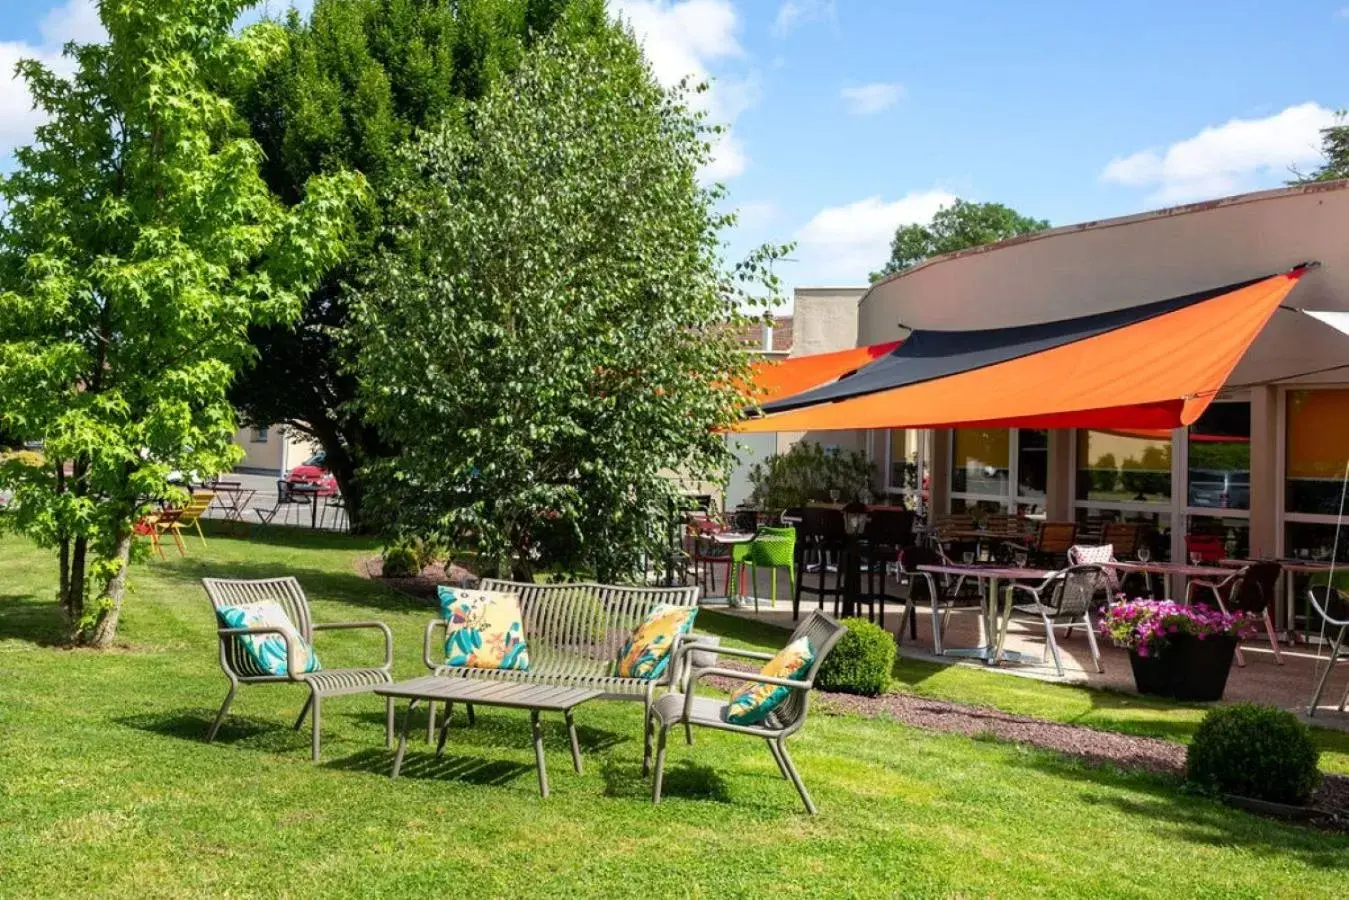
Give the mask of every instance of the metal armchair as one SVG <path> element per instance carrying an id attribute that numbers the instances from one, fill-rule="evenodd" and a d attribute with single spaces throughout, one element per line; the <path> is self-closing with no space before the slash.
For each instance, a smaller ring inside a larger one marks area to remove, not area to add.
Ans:
<path id="1" fill-rule="evenodd" d="M 258 580 L 203 579 L 202 583 L 215 612 L 222 608 L 268 600 L 276 602 L 287 615 L 299 636 L 312 645 L 314 632 L 356 629 L 378 629 L 384 637 L 384 661 L 379 667 L 323 669 L 305 674 L 295 670 L 296 652 L 290 636 L 279 629 L 270 627 L 238 628 L 218 627 L 219 663 L 229 682 L 227 695 L 207 735 L 207 743 L 214 740 L 240 684 L 295 683 L 307 685 L 310 693 L 293 726 L 297 731 L 312 710 L 312 759 L 317 762 L 320 754 L 321 702 L 327 697 L 371 692 L 378 685 L 392 682 L 392 634 L 387 625 L 374 621 L 338 623 L 313 623 L 308 602 L 297 580 L 292 577 Z M 273 675 L 257 667 L 247 653 L 241 637 L 252 634 L 280 634 L 286 643 L 288 672 L 284 675 Z M 386 701 L 386 745 L 392 746 L 394 723 L 394 700 L 389 697 Z"/>
<path id="2" fill-rule="evenodd" d="M 1107 587 L 1104 568 L 1097 565 L 1078 565 L 1054 573 L 1037 586 L 1014 583 L 1008 587 L 1013 599 L 1012 612 L 1037 616 L 1045 626 L 1046 650 L 1051 653 L 1058 676 L 1064 675 L 1060 650 L 1054 634 L 1055 626 L 1084 624 L 1094 664 L 1099 674 L 1104 669 L 1090 616 L 1097 593 Z M 1017 591 L 1026 597 L 1023 603 L 1016 602 Z"/>
<path id="3" fill-rule="evenodd" d="M 1243 567 L 1220 581 L 1192 580 L 1188 583 L 1186 591 L 1187 602 L 1193 602 L 1195 589 L 1206 590 L 1211 592 L 1219 608 L 1225 613 L 1234 611 L 1247 613 L 1262 618 L 1277 664 L 1284 665 L 1270 610 L 1271 605 L 1277 595 L 1276 588 L 1282 569 L 1278 562 L 1264 561 Z M 1238 666 L 1245 666 L 1243 651 L 1238 647 L 1235 657 Z"/>
<path id="4" fill-rule="evenodd" d="M 686 682 L 681 691 L 667 694 L 656 700 L 651 709 L 651 723 L 658 732 L 653 788 L 653 803 L 660 803 L 669 729 L 683 723 L 688 744 L 693 742 L 693 725 L 747 735 L 765 740 L 783 776 L 793 783 L 810 815 L 816 814 L 817 809 L 787 750 L 786 739 L 804 726 L 809 704 L 809 695 L 820 666 L 846 628 L 825 613 L 816 611 L 806 618 L 793 633 L 790 640 L 807 637 L 816 655 L 810 666 L 798 679 L 777 678 L 723 667 L 697 667 L 687 670 Z M 737 725 L 724 720 L 728 700 L 696 694 L 698 682 L 710 676 L 720 676 L 790 688 L 789 696 L 772 711 L 762 723 L 754 725 Z M 771 660 L 774 654 L 720 647 L 716 653 L 764 662 Z M 702 649 L 695 641 L 684 646 L 687 653 Z M 672 660 L 672 667 L 678 671 L 682 665 L 681 660 Z"/>
<path id="5" fill-rule="evenodd" d="M 1349 648 L 1346 644 L 1346 639 L 1349 635 L 1349 598 L 1341 590 L 1329 585 L 1313 586 L 1309 591 L 1310 602 L 1317 615 L 1322 619 L 1322 638 L 1329 629 L 1339 629 L 1331 644 L 1331 651 L 1325 670 L 1321 675 L 1308 706 L 1308 716 L 1314 716 L 1320 700 L 1332 672 L 1341 659 L 1349 659 Z M 1338 710 L 1343 712 L 1349 700 L 1349 685 L 1338 705 Z"/>

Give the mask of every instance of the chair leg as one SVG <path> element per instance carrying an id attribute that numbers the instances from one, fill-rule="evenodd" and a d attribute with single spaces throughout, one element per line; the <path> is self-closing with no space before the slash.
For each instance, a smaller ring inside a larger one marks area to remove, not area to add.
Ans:
<path id="1" fill-rule="evenodd" d="M 645 778 L 650 772 L 651 763 L 653 752 L 653 733 L 655 725 L 651 710 L 649 701 L 644 701 L 644 739 L 642 769 L 642 774 Z"/>
<path id="2" fill-rule="evenodd" d="M 661 799 L 664 766 L 665 762 L 668 727 L 662 726 L 659 735 L 655 760 L 655 767 L 653 783 L 653 804 L 659 804 Z"/>
<path id="3" fill-rule="evenodd" d="M 1046 641 L 1052 655 L 1057 674 L 1062 677 L 1064 673 L 1059 649 L 1053 633 L 1054 629 L 1052 621 L 1046 616 L 1042 614 L 1042 618 L 1044 622 L 1046 631 Z"/>
<path id="4" fill-rule="evenodd" d="M 787 768 L 783 760 L 778 747 L 774 739 L 770 738 L 765 738 L 766 742 L 783 777 L 790 780 L 790 776 Z"/>
<path id="5" fill-rule="evenodd" d="M 809 814 L 816 815 L 817 809 L 798 772 L 788 752 L 785 740 L 779 739 L 776 744 L 788 778 L 796 788 Z"/>
<path id="6" fill-rule="evenodd" d="M 1349 627 L 1343 627 L 1332 647 L 1327 665 L 1318 682 L 1308 706 L 1308 717 L 1314 716 L 1320 700 L 1331 674 L 1334 669 L 1347 631 L 1349 631 Z"/>
<path id="7" fill-rule="evenodd" d="M 1263 613 L 1263 617 L 1266 630 L 1277 665 L 1283 665 L 1284 663 L 1277 636 L 1274 627 L 1271 615 L 1267 607 Z"/>
<path id="8" fill-rule="evenodd" d="M 311 748 L 311 757 L 313 762 L 318 762 L 320 757 L 321 713 L 321 698 L 316 692 L 312 697 L 312 725 Z"/>
<path id="9" fill-rule="evenodd" d="M 394 739 L 395 723 L 395 699 L 391 696 L 386 698 L 386 748 L 392 748 Z"/>
<path id="10" fill-rule="evenodd" d="M 1104 668 L 1102 659 L 1099 650 L 1095 633 L 1091 622 L 1089 613 L 1084 613 L 1084 625 L 1088 642 L 1094 663 L 1098 673 L 1104 673 Z"/>
<path id="11" fill-rule="evenodd" d="M 197 532 L 204 548 L 208 546 L 202 530 L 200 522 L 200 517 L 194 523 Z"/>
<path id="12" fill-rule="evenodd" d="M 443 755 L 443 749 L 446 741 L 452 718 L 452 703 L 447 701 L 444 719 L 440 729 L 436 745 L 435 755 L 438 760 Z"/>
<path id="13" fill-rule="evenodd" d="M 175 544 L 182 557 L 186 557 L 186 550 L 182 538 L 180 528 L 176 522 L 170 529 L 173 536 Z"/>
<path id="14" fill-rule="evenodd" d="M 801 596 L 802 582 L 802 578 L 796 578 L 792 602 L 792 618 L 794 622 L 799 620 L 800 602 Z M 801 574 L 803 578 L 807 572 L 808 564 L 803 566 Z M 806 558 L 803 553 L 802 559 L 804 564 Z"/>
<path id="15" fill-rule="evenodd" d="M 209 729 L 206 740 L 209 743 L 213 742 L 222 723 L 227 714 L 238 687 L 238 682 L 231 677 L 230 684 L 227 694 L 213 723 Z"/>
<path id="16" fill-rule="evenodd" d="M 302 726 L 306 717 L 309 713 L 312 703 L 312 693 L 305 701 L 299 714 L 293 726 L 293 730 L 298 731 Z"/>

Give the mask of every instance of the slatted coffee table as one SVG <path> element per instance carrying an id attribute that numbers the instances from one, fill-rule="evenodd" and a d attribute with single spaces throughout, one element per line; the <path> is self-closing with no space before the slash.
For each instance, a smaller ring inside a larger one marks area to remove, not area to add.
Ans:
<path id="1" fill-rule="evenodd" d="M 403 761 L 413 709 L 419 703 L 446 702 L 447 710 L 437 743 L 436 756 L 441 756 L 450 724 L 450 710 L 456 702 L 477 706 L 491 706 L 529 710 L 541 797 L 548 797 L 549 791 L 539 715 L 543 712 L 562 712 L 565 718 L 575 771 L 582 773 L 582 761 L 572 713 L 576 706 L 602 695 L 599 691 L 535 684 L 428 675 L 410 680 L 376 687 L 375 692 L 386 697 L 405 698 L 409 701 L 391 777 L 397 778 Z"/>

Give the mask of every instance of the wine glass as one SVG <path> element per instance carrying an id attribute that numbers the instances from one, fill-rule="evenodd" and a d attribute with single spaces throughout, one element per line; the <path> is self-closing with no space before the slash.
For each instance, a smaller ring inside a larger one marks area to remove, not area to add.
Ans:
<path id="1" fill-rule="evenodd" d="M 1016 550 L 1013 554 L 1013 559 L 1014 563 L 1017 568 L 1026 568 L 1028 561 L 1028 553 L 1024 550 Z"/>
<path id="2" fill-rule="evenodd" d="M 1202 556 L 1199 552 L 1191 551 L 1188 555 L 1190 564 L 1193 566 L 1198 566 L 1202 561 Z"/>
<path id="3" fill-rule="evenodd" d="M 1137 547 L 1137 556 L 1140 562 L 1147 564 L 1151 559 L 1151 549 L 1148 545 L 1144 544 Z"/>

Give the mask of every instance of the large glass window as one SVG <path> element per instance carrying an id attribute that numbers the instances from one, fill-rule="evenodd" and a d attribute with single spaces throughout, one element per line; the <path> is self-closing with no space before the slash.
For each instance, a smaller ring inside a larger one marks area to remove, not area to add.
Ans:
<path id="1" fill-rule="evenodd" d="M 1246 510 L 1250 509 L 1250 402 L 1214 402 L 1188 431 L 1188 503 L 1189 507 Z"/>
<path id="2" fill-rule="evenodd" d="M 1077 437 L 1076 499 L 1080 501 L 1094 501 L 1106 503 L 1167 503 L 1171 496 L 1171 443 L 1170 432 L 1078 430 Z"/>
<path id="3" fill-rule="evenodd" d="M 1336 516 L 1340 502 L 1346 462 L 1349 457 L 1349 389 L 1289 391 L 1286 398 L 1286 423 L 1287 427 L 1285 501 L 1287 512 Z"/>
<path id="4" fill-rule="evenodd" d="M 1009 492 L 1010 466 L 1010 432 L 1006 429 L 956 429 L 952 436 L 952 476 L 951 489 L 953 494 L 964 494 L 982 497 L 1006 497 Z"/>
<path id="5" fill-rule="evenodd" d="M 891 500 L 915 511 L 925 509 L 930 484 L 928 451 L 930 431 L 918 429 L 897 429 L 888 431 L 888 462 L 886 488 Z"/>
<path id="6" fill-rule="evenodd" d="M 1045 498 L 1048 482 L 1048 452 L 1049 434 L 1047 430 L 1019 429 L 1017 433 L 1017 492 L 1019 498 Z"/>

